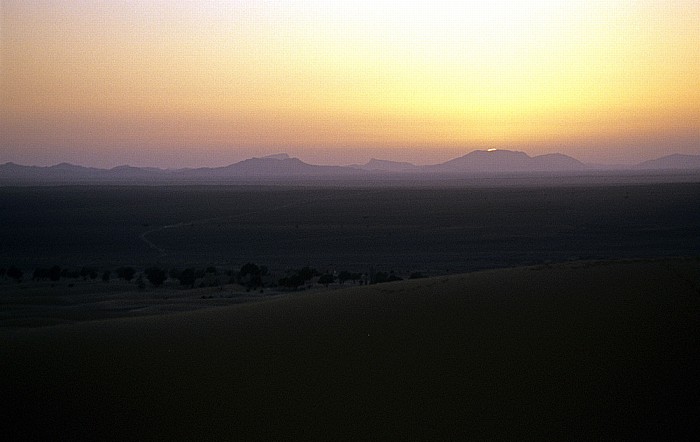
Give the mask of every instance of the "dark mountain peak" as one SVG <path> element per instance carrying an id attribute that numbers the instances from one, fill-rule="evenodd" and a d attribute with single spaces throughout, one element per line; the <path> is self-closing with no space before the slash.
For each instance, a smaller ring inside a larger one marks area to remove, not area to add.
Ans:
<path id="1" fill-rule="evenodd" d="M 479 173 L 507 173 L 520 172 L 524 173 L 537 172 L 561 172 L 583 170 L 588 167 L 572 157 L 558 153 L 548 154 L 531 157 L 524 152 L 504 149 L 489 149 L 487 150 L 476 150 L 462 156 L 438 165 L 432 166 L 428 169 L 434 172 L 456 172 Z"/>
<path id="2" fill-rule="evenodd" d="M 452 160 L 452 161 L 461 159 L 476 158 L 531 158 L 524 152 L 520 151 L 516 151 L 504 149 L 500 149 L 490 148 L 492 149 L 480 150 L 474 150 L 466 154 Z"/>
<path id="3" fill-rule="evenodd" d="M 132 179 L 136 178 L 145 179 L 160 175 L 164 172 L 162 169 L 154 168 L 144 168 L 127 165 L 120 165 L 104 171 L 103 174 L 110 177 L 110 179 Z"/>
<path id="4" fill-rule="evenodd" d="M 123 165 L 119 165 L 107 170 L 114 171 L 146 171 L 161 172 L 165 170 L 155 167 L 141 167 L 133 166 L 127 164 Z"/>
<path id="5" fill-rule="evenodd" d="M 439 172 L 462 172 L 485 173 L 515 172 L 528 170 L 528 163 L 531 158 L 523 152 L 498 149 L 489 149 L 487 150 L 476 150 L 462 156 L 438 165 L 432 167 L 433 170 Z"/>
<path id="6" fill-rule="evenodd" d="M 280 153 L 276 154 L 268 155 L 261 158 L 265 159 L 274 159 L 281 160 L 290 159 L 291 157 L 286 153 Z"/>
<path id="7" fill-rule="evenodd" d="M 672 154 L 663 157 L 651 160 L 645 161 L 636 165 L 635 168 L 640 169 L 700 169 L 700 155 L 676 154 Z"/>
<path id="8" fill-rule="evenodd" d="M 525 157 L 529 157 L 525 152 L 519 151 L 515 151 L 506 149 L 502 149 L 490 148 L 492 149 L 480 150 L 475 150 L 464 155 L 462 157 L 475 156 L 510 156 Z"/>
<path id="9" fill-rule="evenodd" d="M 12 162 L 5 162 L 7 163 L 0 164 L 0 170 L 18 170 L 34 167 L 36 166 L 30 166 L 20 165 L 16 163 Z"/>
<path id="10" fill-rule="evenodd" d="M 88 168 L 70 163 L 66 162 L 62 162 L 55 165 L 48 167 L 49 169 L 56 170 L 81 170 L 88 169 Z"/>
<path id="11" fill-rule="evenodd" d="M 279 177 L 284 178 L 293 177 L 346 176 L 350 174 L 357 174 L 358 170 L 339 166 L 325 166 L 308 164 L 297 158 L 290 157 L 286 158 L 274 158 L 264 157 L 262 158 L 250 158 L 224 167 L 193 169 L 179 172 L 180 174 L 189 178 L 212 178 L 229 179 L 242 178 L 246 179 L 259 178 L 270 178 Z"/>
<path id="12" fill-rule="evenodd" d="M 544 159 L 552 159 L 556 158 L 561 159 L 571 159 L 577 161 L 572 157 L 564 154 L 558 153 L 549 153 L 547 154 L 538 155 L 531 158 L 533 158 L 533 159 L 537 158 Z"/>
<path id="13" fill-rule="evenodd" d="M 372 158 L 365 164 L 355 167 L 366 170 L 379 171 L 395 172 L 406 171 L 410 171 L 418 169 L 418 166 L 408 162 L 402 162 Z"/>
<path id="14" fill-rule="evenodd" d="M 549 154 L 545 154 L 537 156 L 531 158 L 531 162 L 533 170 L 538 171 L 571 171 L 589 169 L 585 164 L 574 158 L 560 153 L 553 153 Z"/>
<path id="15" fill-rule="evenodd" d="M 269 167 L 276 168 L 294 165 L 310 165 L 297 158 L 287 157 L 288 158 L 256 157 L 246 159 L 225 167 L 229 168 L 252 167 Z"/>
<path id="16" fill-rule="evenodd" d="M 448 163 L 452 161 L 456 162 L 475 161 L 526 161 L 532 157 L 521 151 L 515 151 L 503 149 L 488 149 L 486 150 L 475 150 L 455 159 L 448 161 Z"/>
<path id="17" fill-rule="evenodd" d="M 375 158 L 371 158 L 366 164 L 367 165 L 378 164 L 378 165 L 383 164 L 404 165 L 409 165 L 413 166 L 413 164 L 408 162 L 402 162 L 390 160 L 379 159 Z"/>

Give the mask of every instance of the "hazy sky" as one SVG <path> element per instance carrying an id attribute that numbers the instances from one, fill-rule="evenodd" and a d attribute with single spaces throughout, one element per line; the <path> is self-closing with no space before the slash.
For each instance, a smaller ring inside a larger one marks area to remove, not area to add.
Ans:
<path id="1" fill-rule="evenodd" d="M 313 163 L 349 163 L 389 157 L 423 164 L 439 162 L 478 149 L 495 147 L 523 150 L 533 155 L 557 151 L 591 162 L 634 162 L 674 152 L 700 154 L 700 0 L 426 1 L 196 1 L 0 0 L 0 163 L 8 161 L 43 165 L 66 161 L 87 165 L 112 166 L 125 163 L 166 167 L 221 165 L 252 156 L 285 151 Z"/>

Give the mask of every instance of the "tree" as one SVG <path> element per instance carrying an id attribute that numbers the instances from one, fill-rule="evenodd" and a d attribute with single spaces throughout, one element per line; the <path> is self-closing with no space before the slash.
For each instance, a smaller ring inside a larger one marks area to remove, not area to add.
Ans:
<path id="1" fill-rule="evenodd" d="M 48 275 L 48 269 L 42 268 L 36 268 L 33 273 L 33 279 L 36 280 L 42 280 L 47 279 Z"/>
<path id="2" fill-rule="evenodd" d="M 279 285 L 289 288 L 297 288 L 313 278 L 313 277 L 320 276 L 319 272 L 314 268 L 308 267 L 310 266 L 306 266 L 296 271 L 288 270 L 287 272 L 287 276 L 279 280 Z"/>
<path id="3" fill-rule="evenodd" d="M 13 265 L 8 268 L 6 272 L 7 276 L 11 278 L 16 280 L 19 284 L 23 275 L 23 271 Z"/>
<path id="4" fill-rule="evenodd" d="M 148 280 L 152 284 L 156 287 L 158 287 L 162 285 L 166 278 L 166 274 L 165 270 L 160 268 L 156 266 L 153 266 L 148 268 L 144 271 Z"/>
<path id="5" fill-rule="evenodd" d="M 48 279 L 54 282 L 59 281 L 63 274 L 65 269 L 61 269 L 58 265 L 54 265 L 53 267 L 49 268 L 36 268 L 33 273 L 33 278 L 36 280 L 44 280 Z"/>
<path id="6" fill-rule="evenodd" d="M 288 288 L 296 289 L 300 286 L 304 284 L 305 281 L 302 278 L 298 273 L 294 273 L 290 275 L 279 280 L 279 285 Z"/>
<path id="7" fill-rule="evenodd" d="M 67 268 L 63 268 L 60 273 L 60 277 L 65 278 L 71 278 L 76 279 L 80 277 L 80 273 L 77 269 L 71 270 Z"/>
<path id="8" fill-rule="evenodd" d="M 59 265 L 53 265 L 48 271 L 48 276 L 51 281 L 57 281 L 59 280 L 61 276 L 62 270 Z"/>
<path id="9" fill-rule="evenodd" d="M 107 282 L 109 281 L 111 274 L 110 270 L 105 270 L 102 275 L 102 281 Z"/>
<path id="10" fill-rule="evenodd" d="M 179 273 L 178 278 L 182 286 L 186 286 L 193 287 L 196 279 L 195 276 L 195 270 L 192 268 L 188 268 Z"/>
<path id="11" fill-rule="evenodd" d="M 373 274 L 372 273 L 370 280 L 370 284 L 376 284 L 383 283 L 387 282 L 389 278 L 389 274 L 384 272 L 377 272 Z"/>
<path id="12" fill-rule="evenodd" d="M 400 277 L 399 277 L 392 273 L 391 273 L 387 281 L 388 282 L 401 281 L 404 279 Z"/>
<path id="13" fill-rule="evenodd" d="M 145 287 L 145 282 L 143 281 L 142 274 L 139 274 L 135 282 L 136 282 L 137 286 L 139 290 L 144 290 L 146 286 Z"/>
<path id="14" fill-rule="evenodd" d="M 253 287 L 263 286 L 262 280 L 262 276 L 268 272 L 266 266 L 260 267 L 253 263 L 249 262 L 242 266 L 237 275 L 237 279 L 239 283 L 243 283 L 250 288 L 250 287 L 255 288 Z"/>
<path id="15" fill-rule="evenodd" d="M 132 280 L 136 273 L 134 268 L 132 267 L 119 267 L 116 271 L 118 278 L 123 279 L 128 282 Z"/>
<path id="16" fill-rule="evenodd" d="M 329 284 L 335 282 L 335 277 L 331 274 L 327 273 L 322 275 L 321 275 L 318 281 L 319 283 L 325 285 L 323 286 L 328 287 Z"/>
<path id="17" fill-rule="evenodd" d="M 345 271 L 341 271 L 338 276 L 338 280 L 341 285 L 344 284 L 345 281 L 353 279 L 352 278 L 352 276 L 350 272 L 343 270 Z"/>
<path id="18" fill-rule="evenodd" d="M 309 280 L 316 276 L 319 276 L 319 272 L 314 268 L 310 268 L 309 266 L 305 266 L 298 271 L 299 276 L 303 279 L 304 282 Z"/>
<path id="19" fill-rule="evenodd" d="M 80 272 L 80 276 L 86 281 L 88 277 L 93 280 L 97 278 L 98 273 L 98 269 L 95 267 L 85 267 L 85 266 L 81 268 Z"/>
<path id="20" fill-rule="evenodd" d="M 239 278 L 242 278 L 248 275 L 256 275 L 260 274 L 260 269 L 256 264 L 249 262 L 242 266 L 238 273 Z"/>

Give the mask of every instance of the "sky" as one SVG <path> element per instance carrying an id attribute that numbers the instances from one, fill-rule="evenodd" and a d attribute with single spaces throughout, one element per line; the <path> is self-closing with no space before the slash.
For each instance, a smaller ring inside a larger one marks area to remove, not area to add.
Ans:
<path id="1" fill-rule="evenodd" d="M 314 164 L 346 164 L 364 162 L 373 157 L 432 165 L 478 149 L 498 148 L 524 151 L 531 155 L 560 152 L 591 163 L 632 163 L 672 153 L 700 154 L 700 0 L 432 1 L 218 1 L 0 0 L 0 162 L 47 165 L 65 161 L 89 166 L 110 167 L 122 164 L 165 167 L 221 166 L 250 157 L 285 152 Z"/>

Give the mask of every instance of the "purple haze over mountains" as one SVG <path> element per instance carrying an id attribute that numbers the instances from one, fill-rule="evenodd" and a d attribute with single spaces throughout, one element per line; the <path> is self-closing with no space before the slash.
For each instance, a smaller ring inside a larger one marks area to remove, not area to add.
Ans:
<path id="1" fill-rule="evenodd" d="M 557 153 L 531 157 L 524 152 L 505 150 L 475 150 L 465 155 L 437 165 L 419 166 L 410 163 L 372 158 L 366 164 L 345 166 L 327 166 L 309 164 L 283 153 L 260 158 L 251 158 L 227 166 L 208 168 L 192 168 L 168 170 L 153 168 L 143 168 L 124 165 L 108 169 L 85 167 L 64 163 L 46 167 L 26 166 L 10 163 L 0 164 L 0 183 L 35 182 L 77 182 L 100 181 L 117 182 L 150 181 L 199 181 L 236 179 L 313 178 L 358 178 L 414 176 L 460 176 L 464 177 L 486 175 L 513 174 L 564 174 L 594 172 L 605 168 L 585 164 L 569 156 Z M 675 154 L 640 163 L 627 168 L 618 168 L 622 171 L 635 170 L 639 171 L 652 170 L 677 171 L 700 170 L 700 155 L 686 155 Z"/>

